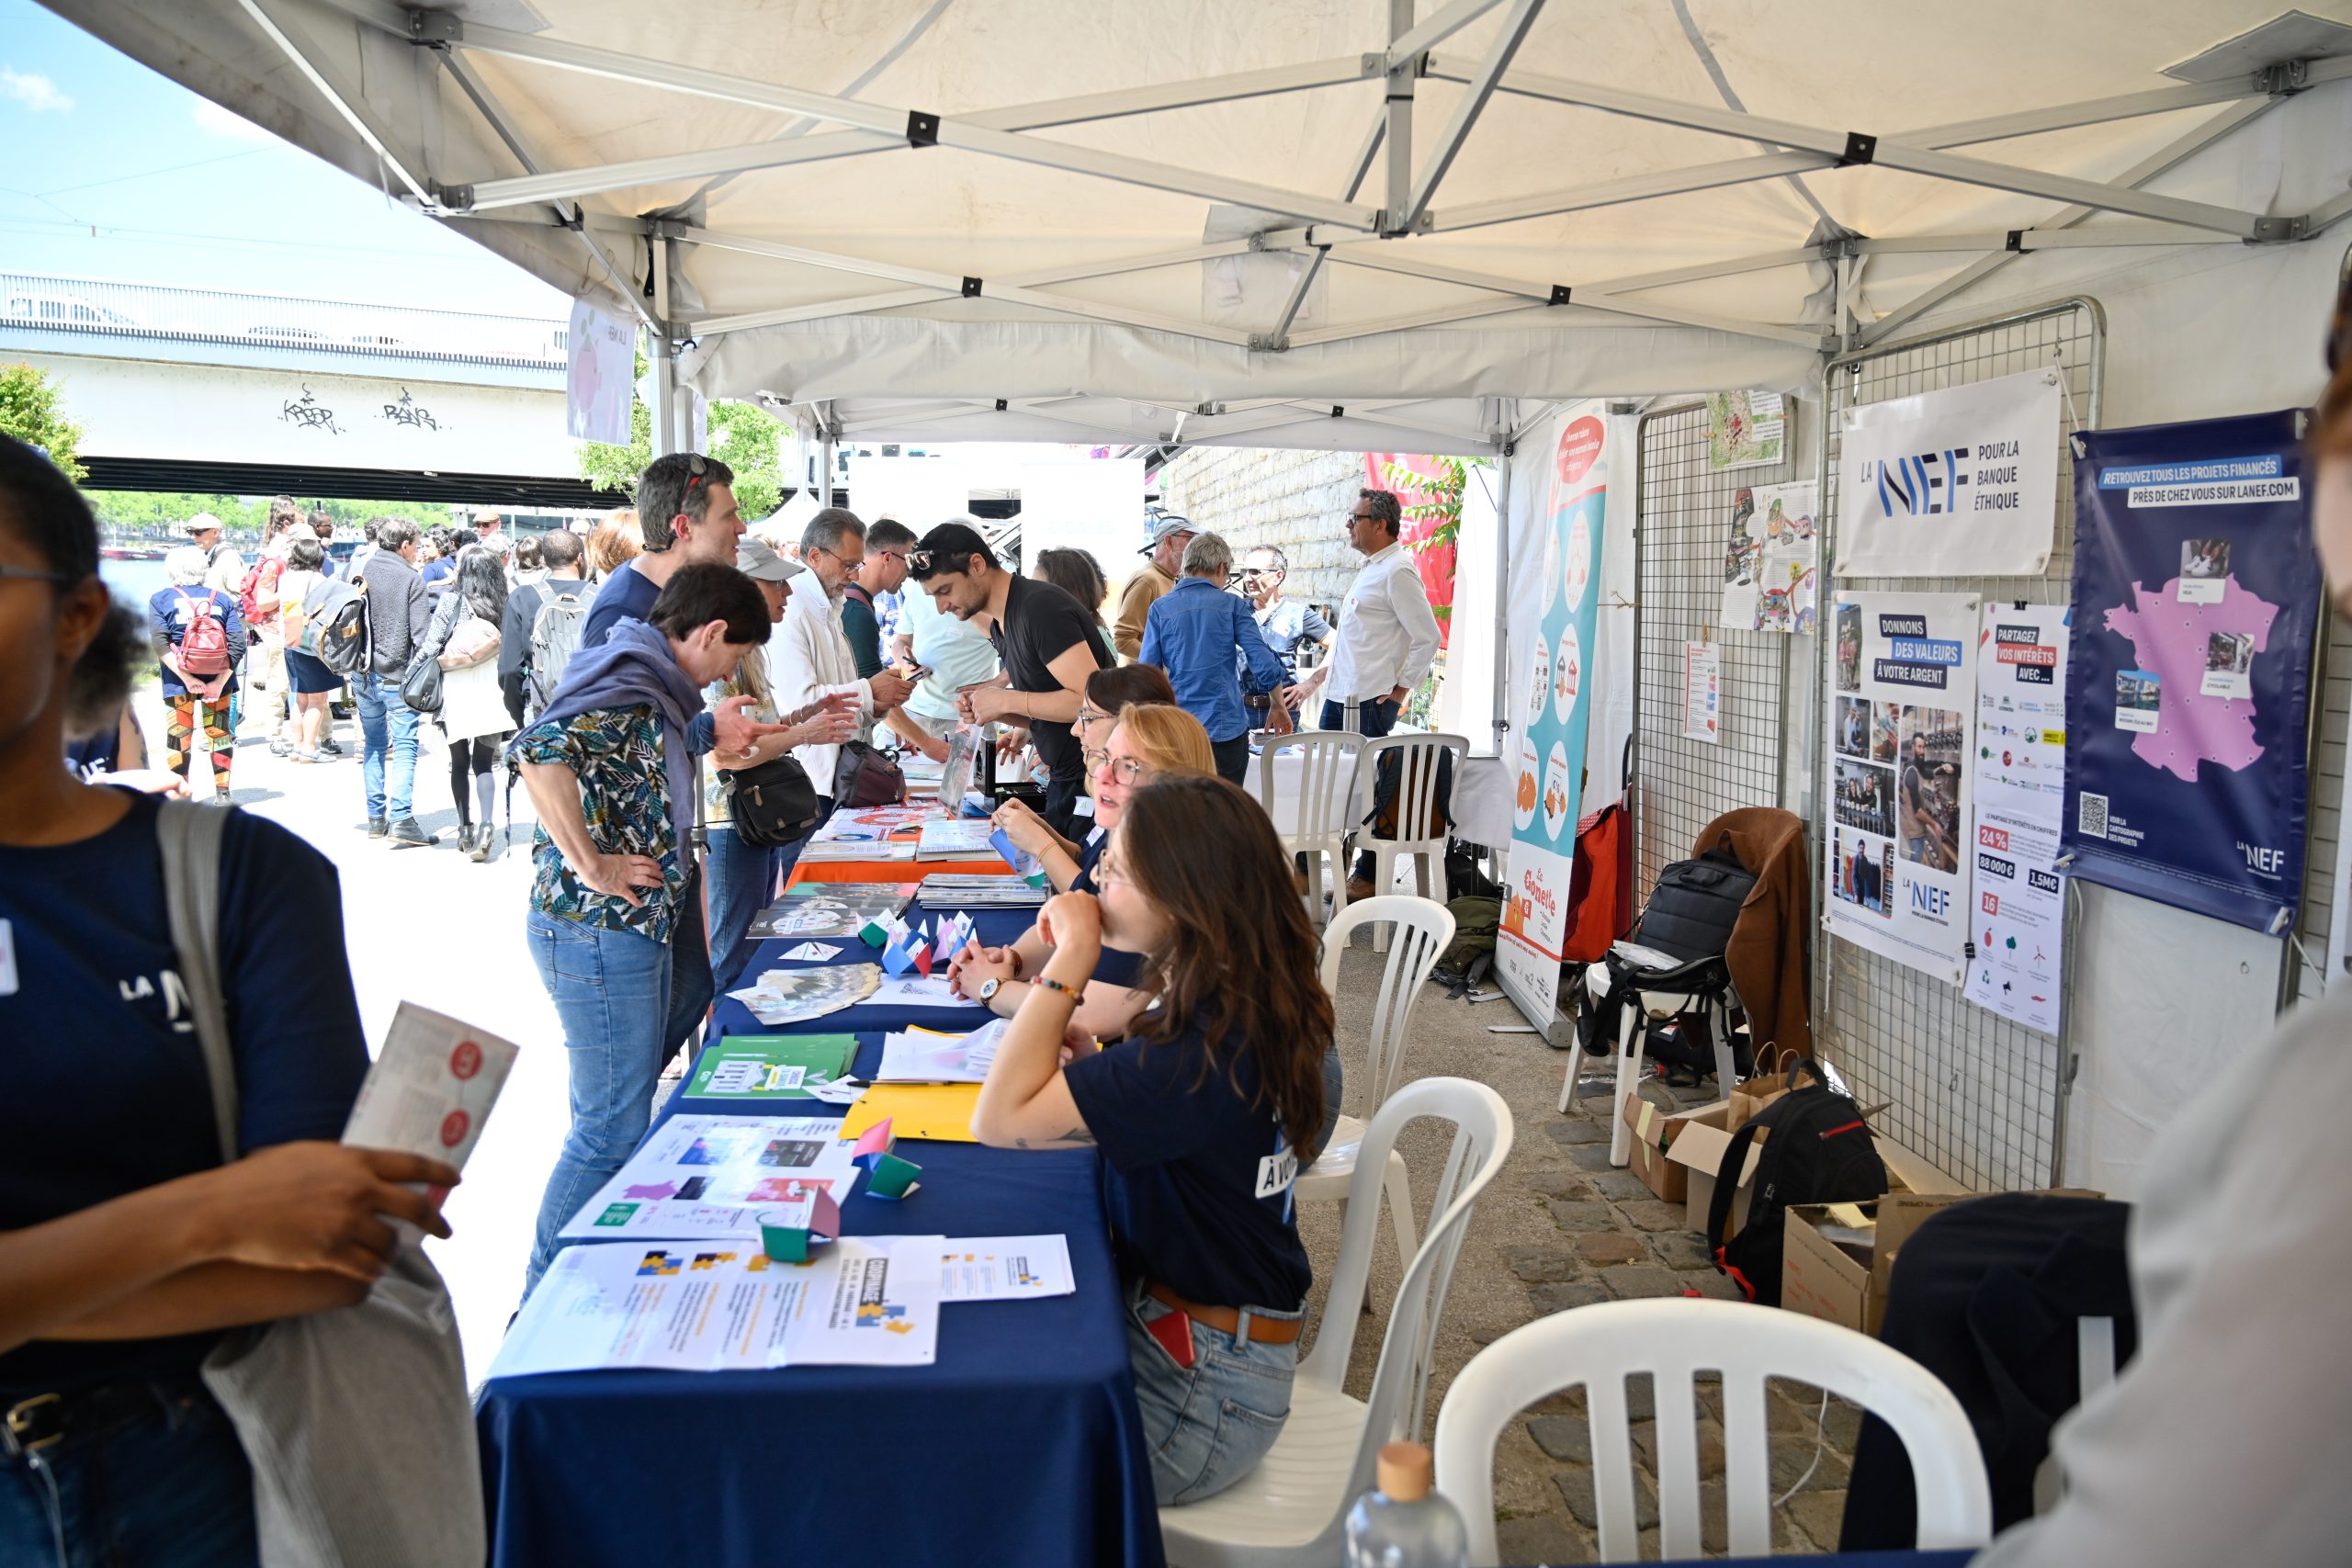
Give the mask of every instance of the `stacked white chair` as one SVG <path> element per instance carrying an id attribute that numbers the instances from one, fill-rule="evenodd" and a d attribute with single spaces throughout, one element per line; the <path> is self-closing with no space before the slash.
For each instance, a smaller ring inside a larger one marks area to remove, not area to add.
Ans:
<path id="1" fill-rule="evenodd" d="M 1386 896 L 1361 901 L 1334 915 L 1323 936 L 1320 978 L 1325 990 L 1337 998 L 1340 961 L 1354 931 L 1368 923 L 1393 922 L 1400 935 L 1391 949 L 1374 996 L 1374 1010 L 1363 1067 L 1347 1063 L 1351 1080 L 1363 1086 L 1365 1118 L 1374 1117 L 1405 1078 L 1401 1066 L 1415 1011 L 1436 958 L 1453 940 L 1456 923 L 1446 908 L 1427 900 L 1400 896 Z M 1343 1114 L 1316 1163 L 1298 1178 L 1294 1192 L 1298 1201 L 1338 1201 L 1345 1212 L 1366 1130 L 1365 1120 Z M 1396 1233 L 1399 1263 L 1413 1257 L 1415 1224 L 1408 1169 L 1401 1156 L 1391 1150 L 1383 1184 Z"/>
<path id="2" fill-rule="evenodd" d="M 1981 1547 L 1992 1534 L 1989 1486 L 1974 1431 L 1958 1401 L 1937 1377 L 1911 1359 L 1866 1335 L 1800 1314 L 1737 1303 L 1673 1298 L 1602 1303 L 1563 1311 L 1511 1332 L 1477 1355 L 1450 1386 L 1435 1428 L 1436 1483 L 1468 1525 L 1473 1565 L 1498 1562 L 1491 1473 L 1499 1433 L 1532 1402 L 1566 1387 L 1584 1387 L 1598 1510 L 1600 1562 L 1629 1562 L 1640 1558 L 1625 1379 L 1641 1372 L 1653 1379 L 1661 1557 L 1670 1562 L 1700 1556 L 1702 1549 L 1699 1446 L 1693 1395 L 1697 1373 L 1721 1374 L 1728 1549 L 1734 1558 L 1770 1555 L 1771 1504 L 1766 1380 L 1777 1376 L 1859 1403 L 1891 1426 L 1908 1451 L 1917 1495 L 1917 1548 L 1927 1550 Z"/>
<path id="3" fill-rule="evenodd" d="M 1502 1099 L 1487 1086 L 1458 1078 L 1430 1077 L 1409 1083 L 1391 1096 L 1368 1129 L 1330 1289 L 1312 1349 L 1299 1366 L 1286 1423 L 1265 1460 L 1238 1483 L 1204 1502 L 1160 1509 L 1163 1539 L 1170 1568 L 1321 1568 L 1340 1560 L 1343 1517 L 1355 1497 L 1373 1484 L 1377 1450 L 1386 1441 L 1420 1438 L 1433 1348 L 1451 1278 L 1476 1201 L 1500 1168 L 1513 1140 L 1513 1121 Z M 1450 1122 L 1455 1133 L 1433 1204 L 1430 1233 L 1407 1268 L 1387 1325 L 1368 1400 L 1358 1401 L 1342 1393 L 1366 1289 L 1382 1170 L 1401 1128 L 1422 1116 Z"/>

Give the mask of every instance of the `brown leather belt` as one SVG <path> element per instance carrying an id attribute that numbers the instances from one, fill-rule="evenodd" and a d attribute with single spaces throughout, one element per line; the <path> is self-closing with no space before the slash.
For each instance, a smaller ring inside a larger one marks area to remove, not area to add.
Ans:
<path id="1" fill-rule="evenodd" d="M 1182 1313 L 1195 1321 L 1229 1336 L 1236 1335 L 1242 1314 L 1233 1307 L 1202 1305 L 1183 1298 L 1166 1286 L 1156 1281 L 1148 1284 L 1148 1293 L 1154 1299 Z M 1303 1319 L 1275 1318 L 1251 1314 L 1248 1337 L 1252 1342 L 1278 1344 L 1295 1343 L 1303 1330 Z"/>

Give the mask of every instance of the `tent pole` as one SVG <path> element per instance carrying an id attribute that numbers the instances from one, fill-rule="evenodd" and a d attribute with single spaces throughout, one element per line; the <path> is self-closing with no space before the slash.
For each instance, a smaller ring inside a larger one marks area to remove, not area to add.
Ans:
<path id="1" fill-rule="evenodd" d="M 1494 750 L 1498 757 L 1504 754 L 1510 703 L 1510 594 L 1511 478 L 1515 443 L 1511 434 L 1517 415 L 1517 400 L 1509 399 L 1499 401 L 1499 431 L 1493 443 L 1500 459 L 1497 510 L 1498 539 L 1496 578 L 1496 627 L 1491 723 Z"/>
<path id="2" fill-rule="evenodd" d="M 1412 115 L 1416 75 L 1420 64 L 1419 57 L 1409 56 L 1392 65 L 1386 75 L 1385 136 L 1386 146 L 1385 209 L 1391 214 L 1404 212 L 1411 195 Z M 1389 0 L 1390 37 L 1393 44 L 1413 29 L 1416 0 Z"/>
<path id="3" fill-rule="evenodd" d="M 648 238 L 650 275 L 654 292 L 652 326 L 649 329 L 649 359 L 652 398 L 650 412 L 650 446 L 655 457 L 679 451 L 675 425 L 674 344 L 671 332 L 670 251 L 667 243 L 658 238 Z"/>

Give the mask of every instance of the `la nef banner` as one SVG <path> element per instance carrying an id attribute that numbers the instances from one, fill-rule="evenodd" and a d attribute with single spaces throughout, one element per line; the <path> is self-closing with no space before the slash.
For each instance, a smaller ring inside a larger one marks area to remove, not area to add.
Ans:
<path id="1" fill-rule="evenodd" d="M 2041 575 L 2053 546 L 2061 428 L 2058 371 L 2041 370 L 1846 410 L 1841 439 L 1838 575 L 1864 577 Z"/>
<path id="2" fill-rule="evenodd" d="M 1984 606 L 1978 657 L 1973 846 L 1974 896 L 1966 996 L 1982 1007 L 2046 1033 L 2059 1032 L 2064 886 L 2056 866 L 2064 790 L 2067 607 L 1987 602 Z"/>
<path id="3" fill-rule="evenodd" d="M 1498 933 L 1497 972 L 1504 987 L 1532 1022 L 1548 1029 L 1555 1018 L 1589 711 L 1587 650 L 1592 647 L 1611 443 L 1600 404 L 1567 422 L 1554 452 L 1546 520 L 1541 530 L 1540 577 L 1526 595 L 1514 595 L 1512 644 L 1526 650 L 1515 660 L 1511 693 L 1520 739 L 1507 897 Z"/>
<path id="4" fill-rule="evenodd" d="M 1833 809 L 1826 861 L 1825 930 L 1952 985 L 1963 979 L 1970 866 L 1962 830 L 1971 820 L 1969 786 L 1979 601 L 1972 594 L 1898 593 L 1839 594 L 1834 615 L 1833 695 L 1827 768 Z"/>
<path id="5" fill-rule="evenodd" d="M 2301 895 L 2307 809 L 2306 729 L 2322 576 L 2312 545 L 2293 411 L 2188 423 L 2082 433 L 2085 455 L 2076 467 L 2076 518 L 2064 844 L 2073 875 L 2274 934 L 2285 929 Z"/>

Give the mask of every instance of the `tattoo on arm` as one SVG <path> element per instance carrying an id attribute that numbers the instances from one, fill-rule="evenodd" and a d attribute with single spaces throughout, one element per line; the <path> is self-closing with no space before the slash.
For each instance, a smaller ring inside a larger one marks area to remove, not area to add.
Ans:
<path id="1" fill-rule="evenodd" d="M 1025 1150 L 1094 1145 L 1098 1140 L 1081 1124 L 1057 1137 L 1034 1143 L 1027 1138 L 1016 1138 L 1013 1142 L 1015 1147 Z"/>

